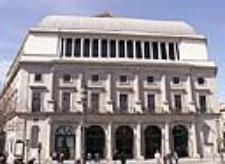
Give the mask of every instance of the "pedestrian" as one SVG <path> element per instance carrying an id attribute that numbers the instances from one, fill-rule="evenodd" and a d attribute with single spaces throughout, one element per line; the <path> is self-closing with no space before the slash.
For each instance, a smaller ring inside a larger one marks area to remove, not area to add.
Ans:
<path id="1" fill-rule="evenodd" d="M 156 162 L 156 164 L 161 164 L 160 160 L 160 156 L 161 156 L 158 150 L 157 150 L 155 154 L 154 155 Z"/>
<path id="2" fill-rule="evenodd" d="M 64 162 L 64 155 L 65 154 L 61 153 L 60 152 L 58 162 L 59 164 L 63 164 Z"/>
<path id="3" fill-rule="evenodd" d="M 173 155 L 174 161 L 175 159 L 175 164 L 178 164 L 178 155 L 176 151 L 174 151 Z"/>
<path id="4" fill-rule="evenodd" d="M 87 159 L 86 164 L 92 164 L 93 163 L 92 160 L 92 154 L 91 153 L 87 153 Z"/>

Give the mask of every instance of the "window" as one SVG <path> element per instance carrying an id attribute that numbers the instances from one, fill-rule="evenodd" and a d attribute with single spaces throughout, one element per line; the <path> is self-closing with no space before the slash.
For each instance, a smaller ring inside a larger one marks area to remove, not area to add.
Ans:
<path id="1" fill-rule="evenodd" d="M 38 148 L 39 136 L 39 127 L 37 126 L 32 126 L 31 130 L 31 134 L 30 138 L 31 140 L 31 148 Z"/>
<path id="2" fill-rule="evenodd" d="M 102 40 L 101 51 L 101 56 L 103 57 L 107 57 L 108 46 L 107 45 L 107 40 Z"/>
<path id="3" fill-rule="evenodd" d="M 34 81 L 37 82 L 41 82 L 42 80 L 42 74 L 40 73 L 36 73 L 34 76 Z"/>
<path id="4" fill-rule="evenodd" d="M 161 44 L 160 42 L 161 53 L 162 59 L 165 60 L 167 59 L 166 44 L 163 42 Z"/>
<path id="5" fill-rule="evenodd" d="M 92 75 L 92 82 L 99 82 L 99 75 Z"/>
<path id="6" fill-rule="evenodd" d="M 175 60 L 175 56 L 174 45 L 173 43 L 169 43 L 169 59 L 171 60 Z"/>
<path id="7" fill-rule="evenodd" d="M 92 57 L 98 57 L 98 49 L 99 51 L 98 39 L 93 39 L 92 50 Z"/>
<path id="8" fill-rule="evenodd" d="M 111 40 L 110 43 L 110 57 L 115 58 L 116 56 L 116 41 L 115 40 Z"/>
<path id="9" fill-rule="evenodd" d="M 178 77 L 173 77 L 173 83 L 175 84 L 179 84 L 180 82 L 180 78 Z"/>
<path id="10" fill-rule="evenodd" d="M 72 39 L 70 38 L 66 40 L 66 45 L 65 56 L 67 57 L 71 57 L 72 55 Z"/>
<path id="11" fill-rule="evenodd" d="M 84 57 L 89 57 L 90 55 L 90 40 L 88 39 L 84 39 L 84 47 L 83 54 L 84 52 Z"/>
<path id="12" fill-rule="evenodd" d="M 91 93 L 91 112 L 97 112 L 99 109 L 99 93 Z"/>
<path id="13" fill-rule="evenodd" d="M 149 59 L 150 57 L 150 46 L 149 42 L 144 42 L 144 55 L 145 59 Z"/>
<path id="14" fill-rule="evenodd" d="M 199 103 L 200 111 L 201 113 L 205 113 L 207 110 L 206 97 L 205 95 L 200 95 L 199 98 Z"/>
<path id="15" fill-rule="evenodd" d="M 70 111 L 71 99 L 71 93 L 69 92 L 62 92 L 62 112 L 66 112 Z"/>
<path id="16" fill-rule="evenodd" d="M 119 97 L 119 108 L 120 112 L 127 112 L 128 110 L 128 94 L 120 94 Z"/>
<path id="17" fill-rule="evenodd" d="M 203 77 L 199 77 L 198 80 L 198 84 L 200 85 L 204 85 L 205 83 L 205 79 Z"/>
<path id="18" fill-rule="evenodd" d="M 74 56 L 76 57 L 80 57 L 81 55 L 81 39 L 75 39 L 74 44 Z"/>
<path id="19" fill-rule="evenodd" d="M 155 95 L 153 94 L 148 94 L 147 97 L 147 108 L 148 112 L 154 112 L 155 110 Z"/>
<path id="20" fill-rule="evenodd" d="M 148 76 L 147 79 L 147 81 L 149 84 L 154 83 L 154 77 L 152 76 Z"/>
<path id="21" fill-rule="evenodd" d="M 64 54 L 64 39 L 62 37 L 61 42 L 61 49 L 60 56 L 62 57 Z"/>
<path id="22" fill-rule="evenodd" d="M 133 50 L 133 41 L 129 40 L 128 42 L 127 40 L 127 54 L 128 58 L 133 58 L 134 55 L 132 54 L 134 53 Z"/>
<path id="23" fill-rule="evenodd" d="M 121 75 L 119 81 L 122 83 L 127 83 L 128 81 L 128 79 L 126 75 Z"/>
<path id="24" fill-rule="evenodd" d="M 182 104 L 181 95 L 176 95 L 178 94 L 174 95 L 174 104 L 175 110 L 176 112 L 180 112 L 182 108 Z"/>
<path id="25" fill-rule="evenodd" d="M 142 51 L 141 42 L 140 41 L 136 41 L 136 57 L 138 58 L 142 58 Z"/>
<path id="26" fill-rule="evenodd" d="M 125 56 L 125 44 L 123 40 L 120 40 L 119 43 L 119 56 L 120 58 L 124 58 Z"/>
<path id="27" fill-rule="evenodd" d="M 41 93 L 42 92 L 38 91 L 33 90 L 32 95 L 32 110 L 31 108 L 32 112 L 40 112 L 41 110 Z"/>
<path id="28" fill-rule="evenodd" d="M 63 77 L 63 82 L 67 83 L 70 82 L 71 82 L 71 75 L 69 74 L 65 74 Z"/>
<path id="29" fill-rule="evenodd" d="M 158 59 L 158 43 L 157 42 L 153 42 L 152 44 L 153 50 L 153 59 Z"/>

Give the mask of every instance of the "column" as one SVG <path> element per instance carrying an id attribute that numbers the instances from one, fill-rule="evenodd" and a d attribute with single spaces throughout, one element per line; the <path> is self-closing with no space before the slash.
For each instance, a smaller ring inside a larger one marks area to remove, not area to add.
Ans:
<path id="1" fill-rule="evenodd" d="M 82 127 L 80 123 L 77 127 L 76 132 L 76 138 L 75 136 L 76 140 L 76 145 L 75 143 L 76 147 L 75 146 L 76 151 L 75 149 L 76 155 L 76 159 L 82 159 L 82 133 L 81 135 L 82 131 Z"/>
<path id="2" fill-rule="evenodd" d="M 89 41 L 89 54 L 90 56 L 88 57 L 92 58 L 93 56 L 92 57 L 93 53 L 93 38 L 90 38 Z"/>
<path id="3" fill-rule="evenodd" d="M 50 159 L 52 154 L 51 153 L 51 144 L 52 138 L 51 131 L 52 133 L 51 129 L 52 125 L 52 121 L 49 117 L 46 121 L 47 126 L 46 129 L 47 129 L 46 134 L 46 138 L 45 142 L 46 140 L 46 144 L 42 145 L 43 148 L 45 148 L 45 157 L 46 159 Z"/>
<path id="4" fill-rule="evenodd" d="M 112 92 L 111 87 L 112 89 L 111 85 L 112 81 L 111 83 L 111 74 L 109 74 L 107 75 L 106 88 L 106 95 L 107 93 L 106 98 L 107 106 L 106 104 L 107 108 L 107 112 L 108 112 L 112 113 L 113 111 L 112 99 L 111 94 L 112 96 Z"/>
<path id="5" fill-rule="evenodd" d="M 74 57 L 74 50 L 75 44 L 75 40 L 76 39 L 72 38 L 72 57 Z"/>
<path id="6" fill-rule="evenodd" d="M 162 101 L 163 105 L 162 103 L 163 107 L 162 105 L 163 108 L 164 113 L 165 112 L 169 112 L 169 104 L 167 98 L 167 81 L 166 76 L 164 73 L 162 76 L 161 83 L 161 87 L 162 93 L 161 91 L 162 97 Z"/>
<path id="7" fill-rule="evenodd" d="M 112 137 L 112 123 L 110 123 L 107 125 L 106 138 L 106 150 L 107 148 L 106 152 L 107 150 L 106 159 L 110 161 L 112 160 L 112 139 L 111 141 Z"/>
<path id="8" fill-rule="evenodd" d="M 196 130 L 196 126 L 195 122 L 192 122 L 190 128 L 189 132 L 190 130 L 190 136 L 191 146 L 191 150 L 188 152 L 191 152 L 189 155 L 193 157 L 199 157 L 199 155 L 197 151 L 197 143 L 198 145 L 197 140 Z"/>
<path id="9" fill-rule="evenodd" d="M 80 49 L 81 57 L 84 57 L 84 50 L 83 52 L 84 48 L 84 38 L 80 38 L 81 40 Z"/>
<path id="10" fill-rule="evenodd" d="M 81 73 L 78 74 L 77 87 L 77 111 L 79 112 L 83 112 L 83 107 L 81 93 L 82 95 L 82 88 L 83 74 Z"/>
<path id="11" fill-rule="evenodd" d="M 165 123 L 164 132 L 164 145 L 163 149 L 164 151 L 164 155 L 168 155 L 166 154 L 170 153 L 170 132 L 169 123 L 167 122 Z"/>
<path id="12" fill-rule="evenodd" d="M 62 55 L 63 53 L 62 57 L 65 57 L 65 52 L 67 39 L 65 38 L 64 37 L 63 47 L 63 51 Z"/>
<path id="13" fill-rule="evenodd" d="M 54 99 L 54 68 L 51 68 L 51 73 L 49 75 L 49 85 L 48 83 L 49 87 L 49 93 L 48 106 L 47 111 L 50 112 L 54 112 L 55 103 L 56 103 Z"/>
<path id="14" fill-rule="evenodd" d="M 142 159 L 141 152 L 141 123 L 139 123 L 141 122 L 137 123 L 135 130 L 135 134 L 134 132 L 135 136 L 135 157 L 137 160 L 141 160 Z"/>
<path id="15" fill-rule="evenodd" d="M 152 42 L 149 42 L 149 49 L 150 55 L 150 59 L 153 59 L 153 53 Z"/>
<path id="16" fill-rule="evenodd" d="M 98 58 L 101 58 L 102 54 L 101 52 L 102 46 L 102 39 L 99 38 L 98 41 Z"/>
<path id="17" fill-rule="evenodd" d="M 192 87 L 192 79 L 190 74 L 188 74 L 187 79 L 187 85 L 188 99 L 188 103 L 190 112 L 195 112 L 195 103 L 194 105 L 192 90 L 193 92 Z"/>
<path id="18" fill-rule="evenodd" d="M 133 40 L 133 58 L 136 59 L 136 42 L 137 41 Z"/>
<path id="19" fill-rule="evenodd" d="M 128 59 L 127 52 L 127 40 L 124 40 L 125 47 L 124 45 L 125 49 L 125 59 Z"/>
<path id="20" fill-rule="evenodd" d="M 139 85 L 139 78 L 138 74 L 135 74 L 134 82 L 134 86 L 133 86 L 135 97 L 134 95 L 135 99 L 135 108 L 134 112 L 142 112 L 141 108 L 141 104 L 139 94 L 140 94 Z"/>
<path id="21" fill-rule="evenodd" d="M 162 58 L 161 53 L 162 55 L 161 50 L 160 42 L 157 42 L 158 50 L 158 59 L 161 60 Z"/>
<path id="22" fill-rule="evenodd" d="M 119 58 L 119 40 L 117 38 L 116 43 L 116 58 Z"/>
<path id="23" fill-rule="evenodd" d="M 165 42 L 166 49 L 167 59 L 167 60 L 171 59 L 169 57 L 169 43 L 167 42 Z"/>
<path id="24" fill-rule="evenodd" d="M 141 42 L 141 48 L 142 56 L 142 60 L 145 59 L 145 53 L 144 42 L 143 41 L 139 41 Z"/>

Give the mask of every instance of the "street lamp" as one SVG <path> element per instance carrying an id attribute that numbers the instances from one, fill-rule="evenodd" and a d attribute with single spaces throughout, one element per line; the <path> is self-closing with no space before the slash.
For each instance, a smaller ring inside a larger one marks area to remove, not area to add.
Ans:
<path id="1" fill-rule="evenodd" d="M 82 156 L 83 164 L 87 163 L 85 161 L 85 154 L 86 156 L 85 147 L 85 119 L 87 104 L 87 87 L 85 84 L 82 89 L 81 96 L 82 105 L 83 109 L 82 114 L 82 127 L 81 125 L 82 131 Z"/>

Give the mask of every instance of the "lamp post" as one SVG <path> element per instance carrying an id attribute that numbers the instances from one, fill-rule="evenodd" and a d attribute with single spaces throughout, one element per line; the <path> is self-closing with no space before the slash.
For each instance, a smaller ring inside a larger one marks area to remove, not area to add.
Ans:
<path id="1" fill-rule="evenodd" d="M 87 163 L 86 162 L 85 157 L 86 152 L 85 151 L 85 119 L 87 104 L 87 87 L 85 84 L 82 89 L 81 96 L 82 105 L 83 109 L 82 114 L 82 127 L 81 125 L 82 131 L 82 156 L 83 164 Z"/>

